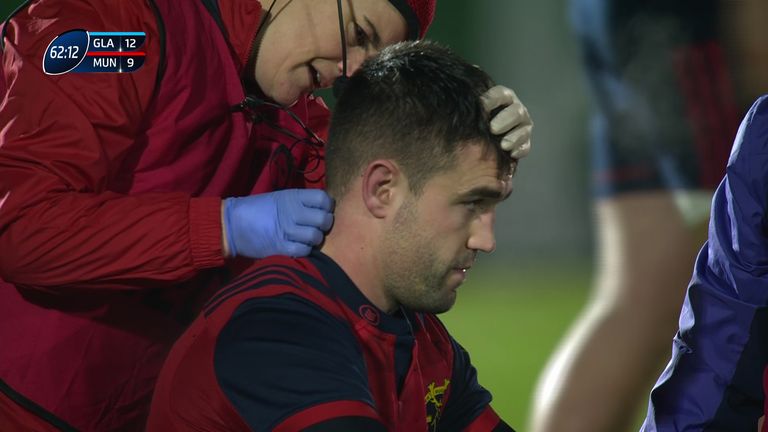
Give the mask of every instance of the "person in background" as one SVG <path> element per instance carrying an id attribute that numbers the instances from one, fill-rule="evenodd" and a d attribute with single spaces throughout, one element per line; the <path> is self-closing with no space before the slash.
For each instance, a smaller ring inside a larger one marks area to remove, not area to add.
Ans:
<path id="1" fill-rule="evenodd" d="M 639 417 L 640 406 L 663 365 L 676 324 L 695 254 L 705 237 L 711 195 L 720 180 L 739 119 L 757 95 L 767 90 L 768 48 L 765 42 L 764 22 L 768 17 L 766 3 L 758 0 L 730 1 L 713 0 L 693 1 L 572 0 L 572 20 L 580 43 L 596 110 L 591 125 L 598 257 L 596 282 L 588 304 L 540 376 L 531 417 L 531 431 L 610 432 L 628 430 Z"/>
<path id="2" fill-rule="evenodd" d="M 333 202 L 323 190 L 324 143 L 329 117 L 328 109 L 312 92 L 351 72 L 386 45 L 424 36 L 434 16 L 435 0 L 282 0 L 120 1 L 85 1 L 38 0 L 25 3 L 3 25 L 0 79 L 0 363 L 0 430 L 40 430 L 127 431 L 143 429 L 157 375 L 169 348 L 208 296 L 227 280 L 235 258 L 261 258 L 272 254 L 307 255 L 333 223 Z M 40 67 L 47 47 L 59 35 L 72 29 L 146 33 L 144 66 L 134 73 L 46 75 Z M 492 108 L 507 106 L 494 118 L 493 129 L 503 135 L 507 149 L 520 158 L 529 150 L 530 123 L 524 108 L 509 89 L 497 88 L 487 96 Z"/>

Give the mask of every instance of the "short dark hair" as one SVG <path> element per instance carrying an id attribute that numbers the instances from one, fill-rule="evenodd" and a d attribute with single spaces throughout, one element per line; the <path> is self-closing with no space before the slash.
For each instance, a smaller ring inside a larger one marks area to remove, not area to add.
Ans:
<path id="1" fill-rule="evenodd" d="M 508 152 L 500 149 L 500 137 L 491 133 L 488 114 L 483 107 L 480 96 L 494 84 L 484 71 L 466 62 L 447 48 L 430 41 L 400 42 L 386 48 L 375 57 L 368 60 L 350 78 L 336 104 L 331 124 L 326 155 L 327 172 L 326 181 L 328 193 L 338 199 L 369 162 L 381 158 L 395 160 L 407 176 L 411 190 L 418 194 L 429 178 L 456 163 L 455 156 L 459 149 L 469 144 L 485 145 L 486 155 L 495 154 L 500 178 L 510 173 L 512 160 Z"/>

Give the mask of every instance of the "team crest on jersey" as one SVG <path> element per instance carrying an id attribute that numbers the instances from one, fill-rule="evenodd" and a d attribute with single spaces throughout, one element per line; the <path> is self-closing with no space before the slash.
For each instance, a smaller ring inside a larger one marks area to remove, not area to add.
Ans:
<path id="1" fill-rule="evenodd" d="M 437 430 L 438 421 L 443 408 L 443 399 L 451 380 L 444 379 L 443 385 L 439 386 L 434 382 L 430 383 L 427 388 L 427 392 L 425 396 L 425 400 L 427 419 L 429 430 L 433 432 Z"/>

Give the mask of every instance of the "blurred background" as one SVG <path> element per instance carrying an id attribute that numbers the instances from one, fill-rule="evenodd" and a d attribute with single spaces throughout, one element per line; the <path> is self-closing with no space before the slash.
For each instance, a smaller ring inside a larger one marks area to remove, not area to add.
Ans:
<path id="1" fill-rule="evenodd" d="M 460 292 L 456 307 L 444 316 L 447 326 L 470 353 L 479 373 L 480 382 L 494 393 L 493 406 L 505 420 L 519 431 L 524 430 L 535 380 L 552 350 L 585 301 L 592 274 L 592 238 L 586 133 L 588 106 L 584 77 L 580 67 L 578 51 L 567 24 L 565 0 L 532 1 L 484 0 L 474 1 L 438 0 L 437 17 L 427 37 L 448 45 L 468 60 L 482 67 L 498 82 L 514 89 L 528 108 L 535 122 L 532 154 L 519 166 L 513 196 L 499 207 L 497 222 L 497 250 L 491 255 L 481 257 Z M 6 18 L 20 2 L 4 1 L 0 3 L 0 15 Z"/>

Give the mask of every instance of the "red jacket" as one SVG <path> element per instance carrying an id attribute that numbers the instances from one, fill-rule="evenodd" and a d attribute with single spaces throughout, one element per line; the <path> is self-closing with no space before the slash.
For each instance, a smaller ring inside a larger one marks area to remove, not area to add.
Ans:
<path id="1" fill-rule="evenodd" d="M 201 285 L 214 290 L 219 271 L 207 270 L 222 266 L 220 211 L 221 197 L 270 191 L 276 188 L 311 186 L 301 173 L 285 174 L 285 155 L 278 150 L 293 143 L 263 123 L 253 125 L 244 113 L 230 110 L 245 98 L 240 77 L 261 16 L 261 4 L 255 0 L 219 0 L 226 38 L 201 2 L 85 0 L 81 2 L 37 0 L 18 13 L 6 25 L 0 82 L 0 279 L 0 324 L 0 391 L 15 393 L 16 400 L 41 407 L 73 426 L 85 430 L 141 429 L 154 382 L 167 350 L 189 317 L 194 316 Z M 146 64 L 136 73 L 43 75 L 41 64 L 45 49 L 54 37 L 75 27 L 91 31 L 145 31 Z M 328 111 L 320 99 L 302 98 L 291 110 L 323 136 L 327 127 Z M 304 137 L 305 133 L 283 112 L 266 112 L 264 116 Z M 292 147 L 293 157 L 300 165 L 317 156 L 302 145 Z"/>

